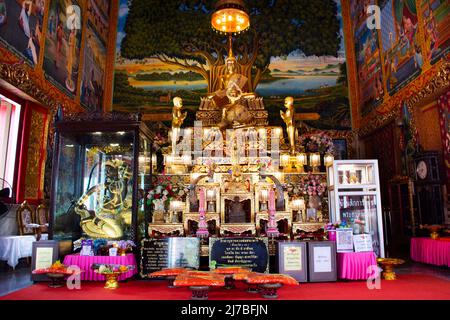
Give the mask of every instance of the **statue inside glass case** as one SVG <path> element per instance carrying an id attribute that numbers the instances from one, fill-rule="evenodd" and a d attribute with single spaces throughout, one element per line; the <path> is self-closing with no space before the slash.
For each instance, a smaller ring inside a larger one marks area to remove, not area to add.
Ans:
<path id="1" fill-rule="evenodd" d="M 81 216 L 81 226 L 84 232 L 89 236 L 93 238 L 104 238 L 117 239 L 123 237 L 123 232 L 122 225 L 131 225 L 132 211 L 132 195 L 128 193 L 128 184 L 132 176 L 130 166 L 120 159 L 115 159 L 105 162 L 105 182 L 94 186 L 88 189 L 82 197 L 78 201 L 75 207 L 75 212 Z M 89 210 L 86 204 L 92 195 L 95 197 L 95 210 Z"/>

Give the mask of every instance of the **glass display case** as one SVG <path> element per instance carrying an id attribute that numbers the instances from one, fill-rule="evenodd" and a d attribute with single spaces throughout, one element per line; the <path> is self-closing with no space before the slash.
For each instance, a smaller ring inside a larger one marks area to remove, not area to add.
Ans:
<path id="1" fill-rule="evenodd" d="M 327 167 L 330 218 L 332 222 L 345 222 L 349 227 L 353 229 L 353 234 L 370 234 L 372 238 L 373 248 L 378 257 L 384 257 L 384 240 L 382 218 L 382 211 L 378 167 L 378 160 L 335 160 L 333 164 Z"/>
<path id="2" fill-rule="evenodd" d="M 76 240 L 80 238 L 127 239 L 138 241 L 144 237 L 148 219 L 146 219 L 145 192 L 149 187 L 152 168 L 152 153 L 151 148 L 152 134 L 137 114 L 104 113 L 106 114 L 76 114 L 67 116 L 63 120 L 59 115 L 55 121 L 55 135 L 53 160 L 50 237 L 57 240 Z"/>

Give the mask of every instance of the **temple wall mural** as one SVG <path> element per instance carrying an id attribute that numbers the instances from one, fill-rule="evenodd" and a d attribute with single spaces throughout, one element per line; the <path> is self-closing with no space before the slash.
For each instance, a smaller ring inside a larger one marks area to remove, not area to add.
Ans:
<path id="1" fill-rule="evenodd" d="M 353 107 L 356 111 L 353 120 L 354 128 L 361 128 L 366 133 L 374 129 L 394 116 L 399 115 L 402 104 L 407 100 L 407 105 L 411 106 L 424 98 L 423 95 L 434 95 L 434 90 L 426 94 L 422 91 L 432 78 L 438 80 L 439 70 L 443 70 L 445 62 L 450 51 L 449 41 L 450 29 L 450 5 L 448 1 L 442 0 L 370 0 L 364 1 L 348 0 L 345 6 L 344 15 L 348 20 L 344 29 L 351 40 L 347 44 L 354 49 L 354 56 L 347 55 L 347 59 L 351 59 L 349 73 L 356 72 L 357 78 L 352 81 L 350 86 L 354 92 Z M 378 5 L 381 10 L 381 29 L 369 29 L 366 22 L 369 17 L 366 12 L 367 5 Z M 442 86 L 437 85 L 436 90 Z"/>
<path id="2" fill-rule="evenodd" d="M 117 5 L 115 1 L 101 0 L 0 0 L 0 93 L 5 94 L 14 88 L 11 99 L 21 101 L 28 106 L 28 100 L 33 107 L 33 115 L 24 120 L 31 129 L 25 132 L 25 145 L 29 146 L 29 153 L 38 158 L 30 158 L 22 166 L 35 166 L 28 170 L 24 170 L 27 176 L 22 179 L 27 188 L 17 195 L 18 200 L 36 201 L 48 196 L 50 182 L 53 135 L 53 117 L 60 106 L 65 113 L 79 112 L 87 109 L 101 111 L 106 105 L 106 77 L 111 64 L 107 62 L 106 55 L 111 46 L 109 41 L 110 33 L 113 37 L 116 29 L 110 30 L 110 14 Z M 69 29 L 70 24 L 74 26 L 75 32 Z"/>
<path id="3" fill-rule="evenodd" d="M 218 67 L 228 55 L 226 51 L 226 37 L 218 35 L 209 27 L 209 15 L 213 7 L 211 1 L 168 1 L 165 5 L 151 6 L 151 1 L 131 1 L 121 0 L 119 12 L 114 87 L 113 109 L 119 111 L 138 111 L 148 114 L 169 114 L 172 108 L 172 99 L 176 96 L 182 97 L 184 106 L 189 112 L 187 121 L 192 125 L 195 112 L 199 107 L 201 98 L 217 90 L 219 84 L 214 82 L 214 75 L 223 71 Z M 350 109 L 347 91 L 346 60 L 343 37 L 340 1 L 319 1 L 325 8 L 301 2 L 297 6 L 293 1 L 289 8 L 296 20 L 320 10 L 326 10 L 327 18 L 331 20 L 332 29 L 317 24 L 315 32 L 297 34 L 293 31 L 283 39 L 282 32 L 286 31 L 286 24 L 273 23 L 272 19 L 289 19 L 282 16 L 283 10 L 279 4 L 273 6 L 271 17 L 258 14 L 258 1 L 247 1 L 256 30 L 265 41 L 253 42 L 253 30 L 233 43 L 235 54 L 241 63 L 254 62 L 256 67 L 240 70 L 248 73 L 250 91 L 264 98 L 264 104 L 269 113 L 270 123 L 279 121 L 279 111 L 286 96 L 294 96 L 296 112 L 318 114 L 318 120 L 304 120 L 309 125 L 318 129 L 334 129 L 343 130 L 351 128 Z M 144 14 L 148 15 L 153 32 L 146 38 L 141 38 L 139 27 Z M 318 32 L 322 32 L 321 43 L 314 43 Z M 160 15 L 166 15 L 169 22 L 159 22 Z M 203 26 L 208 26 L 200 32 L 196 32 Z M 209 54 L 197 60 L 205 52 Z M 252 57 L 252 50 L 258 52 Z M 178 48 L 186 45 L 183 51 Z M 288 29 L 294 30 L 295 24 Z M 311 34 L 303 40 L 305 34 Z"/>

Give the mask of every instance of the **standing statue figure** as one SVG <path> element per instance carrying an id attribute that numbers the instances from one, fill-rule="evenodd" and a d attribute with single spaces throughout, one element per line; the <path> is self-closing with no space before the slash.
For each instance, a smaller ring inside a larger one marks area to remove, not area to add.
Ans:
<path id="1" fill-rule="evenodd" d="M 286 125 L 287 132 L 289 140 L 291 154 L 295 154 L 295 128 L 294 124 L 295 110 L 293 105 L 294 101 L 294 97 L 287 97 L 285 100 L 285 104 L 286 110 L 284 113 L 281 109 L 280 114 L 282 118 Z"/>
<path id="2" fill-rule="evenodd" d="M 180 129 L 187 115 L 187 112 L 182 113 L 181 110 L 183 106 L 183 103 L 181 98 L 176 96 L 173 100 L 174 105 L 172 113 L 172 153 L 174 153 L 177 140 L 178 137 L 180 133 Z"/>

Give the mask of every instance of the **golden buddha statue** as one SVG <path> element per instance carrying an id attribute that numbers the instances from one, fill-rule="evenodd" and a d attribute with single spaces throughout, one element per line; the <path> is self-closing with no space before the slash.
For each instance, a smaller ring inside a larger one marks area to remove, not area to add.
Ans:
<path id="1" fill-rule="evenodd" d="M 289 140 L 291 154 L 295 154 L 295 136 L 296 130 L 294 124 L 295 110 L 293 105 L 294 99 L 293 97 L 288 97 L 285 99 L 285 103 L 286 111 L 284 112 L 280 109 L 280 114 L 282 118 L 286 125 L 286 128 Z"/>
<path id="2" fill-rule="evenodd" d="M 173 100 L 174 105 L 172 113 L 172 148 L 173 152 L 175 151 L 175 147 L 177 140 L 178 137 L 180 133 L 180 129 L 183 123 L 187 116 L 187 112 L 182 113 L 181 110 L 183 106 L 183 103 L 181 98 L 176 96 Z"/>

